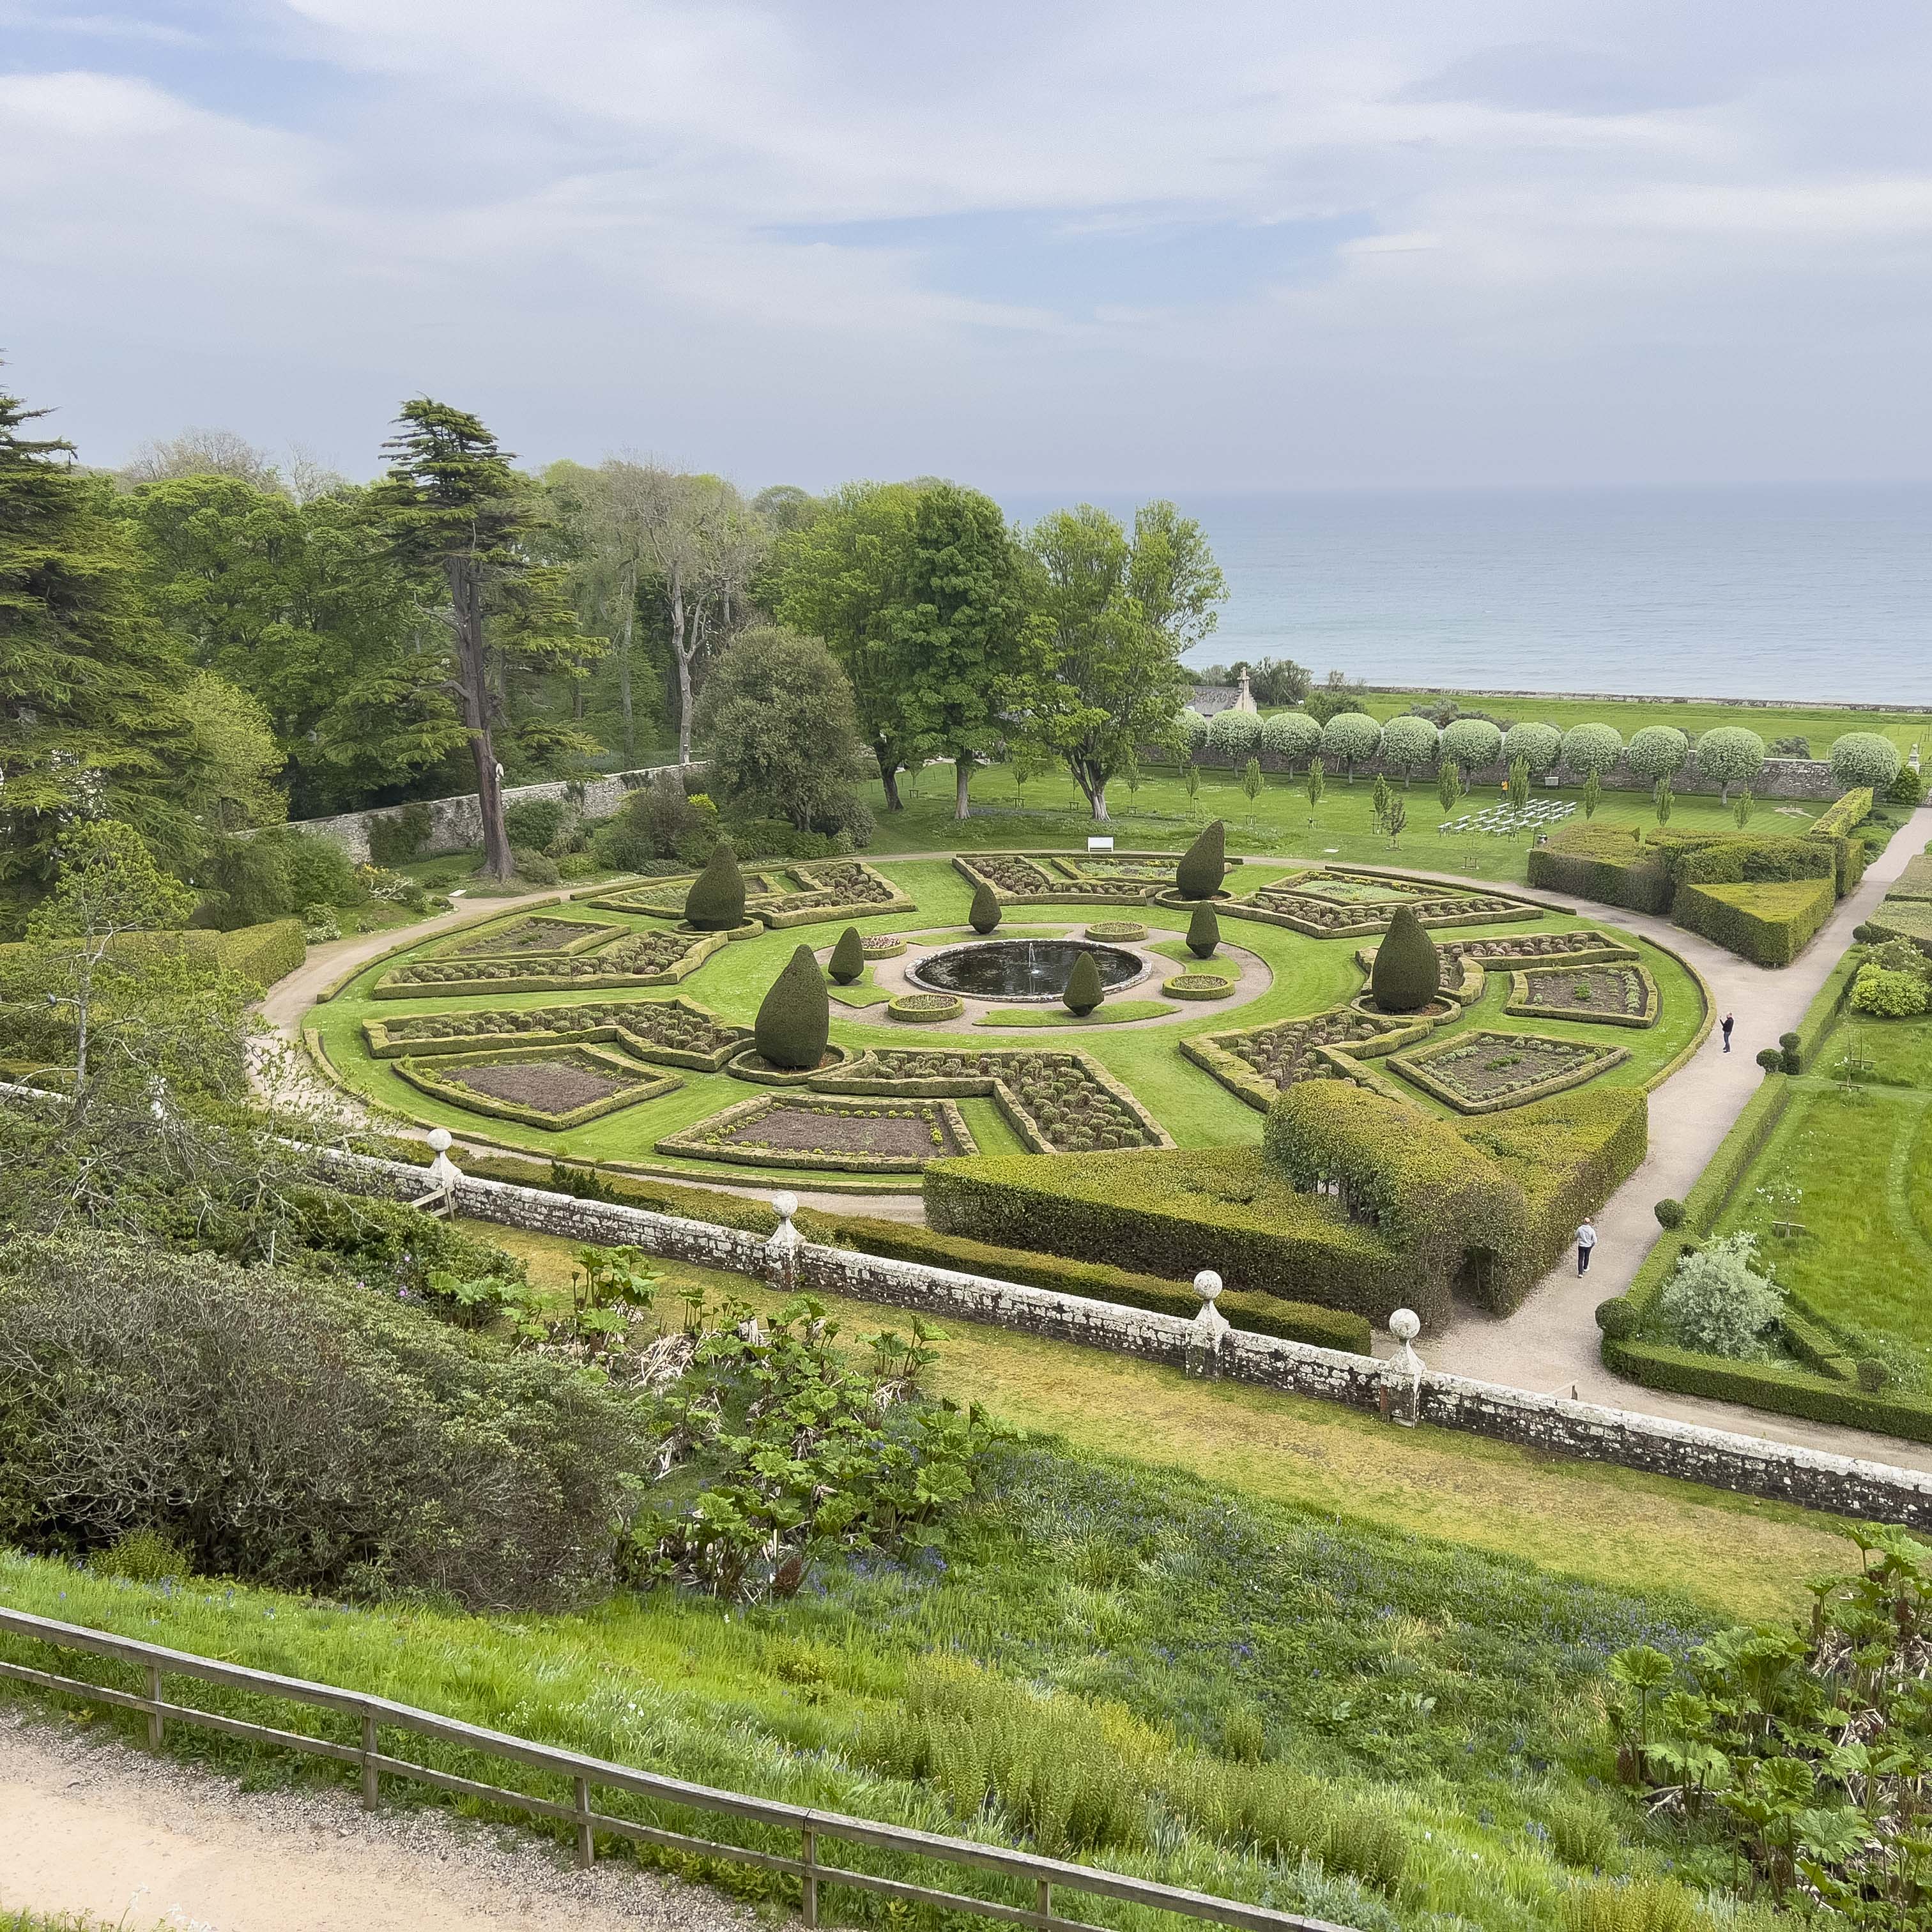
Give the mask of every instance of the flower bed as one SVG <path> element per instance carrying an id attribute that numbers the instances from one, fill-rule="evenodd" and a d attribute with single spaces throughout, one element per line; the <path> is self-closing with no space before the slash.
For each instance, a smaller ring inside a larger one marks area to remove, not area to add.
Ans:
<path id="1" fill-rule="evenodd" d="M 1336 867 L 1296 874 L 1264 884 L 1240 898 L 1224 900 L 1218 908 L 1222 915 L 1280 925 L 1315 938 L 1348 937 L 1380 932 L 1397 905 L 1408 905 L 1425 928 L 1540 918 L 1544 908 L 1504 893 L 1447 886 L 1433 881 L 1355 872 Z M 1161 893 L 1154 902 L 1178 908 L 1185 904 L 1172 893 Z"/>
<path id="2" fill-rule="evenodd" d="M 370 1055 L 379 1059 L 476 1052 L 483 1049 L 544 1045 L 616 1043 L 638 1060 L 716 1072 L 752 1037 L 750 1029 L 724 1024 L 702 1006 L 681 998 L 662 1000 L 596 1003 L 574 1006 L 436 1013 L 363 1022 L 363 1032 Z"/>
<path id="3" fill-rule="evenodd" d="M 1626 1050 L 1586 1041 L 1563 1040 L 1535 1034 L 1479 1030 L 1454 1036 L 1436 1046 L 1399 1052 L 1390 1056 L 1389 1066 L 1413 1084 L 1462 1114 L 1476 1114 L 1520 1106 L 1581 1084 L 1629 1058 Z"/>
<path id="4" fill-rule="evenodd" d="M 1170 998 L 1195 1000 L 1211 1000 L 1229 997 L 1235 989 L 1236 981 L 1222 976 L 1204 973 L 1185 973 L 1166 979 L 1162 982 L 1162 992 Z"/>
<path id="5" fill-rule="evenodd" d="M 1654 1026 L 1661 1010 L 1658 988 L 1648 970 L 1640 962 L 1631 962 L 1579 967 L 1540 967 L 1513 972 L 1506 1012 L 1514 1015 L 1558 1018 L 1641 1028 Z"/>
<path id="6" fill-rule="evenodd" d="M 848 917 L 915 910 L 916 903 L 872 867 L 858 860 L 825 860 L 798 862 L 746 874 L 747 920 L 764 928 L 778 929 Z M 600 890 L 586 894 L 586 902 L 593 907 L 682 920 L 692 875 L 614 892 Z"/>
<path id="7" fill-rule="evenodd" d="M 1129 920 L 1111 920 L 1089 924 L 1085 928 L 1085 938 L 1100 943 L 1118 944 L 1134 944 L 1146 940 L 1149 936 L 1148 926 L 1140 922 Z"/>
<path id="8" fill-rule="evenodd" d="M 395 1069 L 406 1082 L 430 1096 L 472 1112 L 554 1130 L 568 1129 L 676 1089 L 682 1082 L 676 1074 L 650 1073 L 625 1057 L 591 1046 L 544 1046 L 439 1057 L 428 1063 L 404 1058 Z"/>
<path id="9" fill-rule="evenodd" d="M 920 1171 L 930 1161 L 976 1153 L 976 1146 L 956 1106 L 944 1099 L 860 1101 L 798 1094 L 758 1096 L 656 1142 L 658 1152 L 761 1166 L 829 1168 L 837 1171 L 901 1173 Z"/>
<path id="10" fill-rule="evenodd" d="M 482 958 L 577 954 L 588 950 L 623 933 L 624 928 L 615 922 L 568 917 L 553 914 L 529 914 L 470 928 L 431 950 L 430 958 L 466 960 Z"/>
<path id="11" fill-rule="evenodd" d="M 391 999 L 484 994 L 612 988 L 676 983 L 688 976 L 727 942 L 724 934 L 688 934 L 655 930 L 632 933 L 588 952 L 575 955 L 554 952 L 508 958 L 484 957 L 460 961 L 423 958 L 405 962 L 392 968 L 373 988 L 373 998 Z"/>
<path id="12" fill-rule="evenodd" d="M 1305 1078 L 1361 1078 L 1357 1054 L 1381 1054 L 1426 1038 L 1430 1024 L 1370 1014 L 1346 1006 L 1328 1011 L 1255 1028 L 1200 1035 L 1180 1041 L 1181 1052 L 1250 1106 L 1264 1112 L 1279 1094 Z"/>
<path id="13" fill-rule="evenodd" d="M 862 935 L 860 943 L 862 954 L 868 963 L 902 956 L 908 950 L 908 940 L 905 935 L 895 932 Z"/>
<path id="14" fill-rule="evenodd" d="M 890 1017 L 896 1020 L 916 1024 L 932 1024 L 957 1018 L 964 1013 L 964 1001 L 956 994 L 940 992 L 920 992 L 901 994 L 892 999 L 886 1009 Z"/>

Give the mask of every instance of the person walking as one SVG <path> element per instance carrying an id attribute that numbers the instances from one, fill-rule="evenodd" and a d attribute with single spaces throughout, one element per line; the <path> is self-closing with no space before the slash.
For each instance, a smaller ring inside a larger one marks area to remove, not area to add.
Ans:
<path id="1" fill-rule="evenodd" d="M 1732 1037 L 1735 1016 L 1727 1012 L 1720 1022 L 1724 1052 L 1727 1054 L 1732 1050 Z"/>
<path id="2" fill-rule="evenodd" d="M 1597 1233 L 1591 1221 L 1587 1217 L 1578 1228 L 1576 1236 L 1578 1265 L 1577 1272 L 1580 1276 L 1586 1274 L 1590 1263 L 1592 1252 L 1597 1243 Z"/>

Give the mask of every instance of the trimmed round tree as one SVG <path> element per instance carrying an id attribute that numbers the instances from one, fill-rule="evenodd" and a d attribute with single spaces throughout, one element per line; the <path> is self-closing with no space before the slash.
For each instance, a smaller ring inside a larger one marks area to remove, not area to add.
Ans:
<path id="1" fill-rule="evenodd" d="M 1696 748 L 1696 771 L 1702 778 L 1719 783 L 1720 802 L 1728 803 L 1731 785 L 1755 778 L 1763 766 L 1766 754 L 1766 741 L 1756 733 L 1742 726 L 1724 726 L 1706 733 L 1698 740 Z"/>
<path id="2" fill-rule="evenodd" d="M 1623 740 L 1614 728 L 1602 723 L 1588 723 L 1572 728 L 1562 737 L 1561 763 L 1572 771 L 1583 775 L 1606 772 L 1615 767 L 1623 752 Z"/>
<path id="3" fill-rule="evenodd" d="M 1442 733 L 1442 749 L 1444 755 L 1453 760 L 1463 774 L 1496 764 L 1502 754 L 1502 734 L 1496 724 L 1485 718 L 1462 718 L 1453 721 Z"/>
<path id="4" fill-rule="evenodd" d="M 1412 779 L 1417 768 L 1435 768 L 1439 757 L 1440 730 L 1431 718 L 1406 715 L 1390 718 L 1383 728 L 1379 752 L 1384 765 L 1400 767 L 1406 781 Z"/>
<path id="5" fill-rule="evenodd" d="M 1345 767 L 1348 782 L 1352 784 L 1356 764 L 1374 758 L 1381 746 L 1383 728 L 1374 718 L 1358 710 L 1336 713 L 1322 729 L 1319 751 L 1325 764 L 1330 769 L 1338 762 Z"/>
<path id="6" fill-rule="evenodd" d="M 1630 768 L 1634 773 L 1652 781 L 1675 776 L 1688 762 L 1692 748 L 1688 736 L 1676 727 L 1654 724 L 1640 730 L 1630 740 L 1625 755 Z"/>
<path id="7" fill-rule="evenodd" d="M 721 838 L 713 846 L 706 865 L 687 892 L 685 910 L 686 923 L 700 931 L 732 931 L 745 923 L 746 887 L 730 841 Z"/>
<path id="8" fill-rule="evenodd" d="M 1191 917 L 1185 941 L 1190 950 L 1198 958 L 1204 960 L 1213 957 L 1217 948 L 1220 937 L 1217 914 L 1212 904 L 1204 904 L 1198 906 Z"/>
<path id="9" fill-rule="evenodd" d="M 1890 785 L 1897 776 L 1902 761 L 1896 746 L 1880 734 L 1861 731 L 1844 734 L 1833 742 L 1828 754 L 1834 781 L 1846 790 L 1869 786 L 1876 792 Z"/>
<path id="10" fill-rule="evenodd" d="M 1184 707 L 1178 714 L 1178 724 L 1182 742 L 1190 754 L 1199 752 L 1207 745 L 1210 722 L 1207 716 L 1191 707 Z"/>
<path id="11" fill-rule="evenodd" d="M 1082 951 L 1076 958 L 1063 994 L 1064 1004 L 1076 1016 L 1083 1016 L 1095 1010 L 1102 1003 L 1104 992 L 1093 954 Z"/>
<path id="12" fill-rule="evenodd" d="M 1319 746 L 1322 734 L 1321 725 L 1304 711 L 1286 711 L 1271 714 L 1263 718 L 1259 741 L 1261 752 L 1280 758 L 1291 770 L 1294 764 L 1316 754 Z"/>
<path id="13" fill-rule="evenodd" d="M 811 948 L 800 944 L 766 992 L 756 1016 L 754 1036 L 757 1051 L 770 1065 L 792 1071 L 816 1069 L 824 1057 L 829 1041 L 830 1004 L 825 984 Z"/>
<path id="14" fill-rule="evenodd" d="M 1192 900 L 1210 900 L 1218 892 L 1226 872 L 1224 822 L 1218 819 L 1204 829 L 1185 852 L 1177 865 L 1176 888 L 1181 898 Z"/>
<path id="15" fill-rule="evenodd" d="M 1238 766 L 1256 752 L 1259 742 L 1262 722 L 1257 713 L 1230 710 L 1216 713 L 1210 720 L 1207 742 L 1209 752 Z"/>
<path id="16" fill-rule="evenodd" d="M 1370 990 L 1376 1004 L 1386 1012 L 1414 1012 L 1425 1008 L 1441 989 L 1441 963 L 1436 946 L 1409 908 L 1399 907 L 1376 952 L 1372 969 Z"/>
<path id="17" fill-rule="evenodd" d="M 1003 910 L 993 888 L 983 880 L 976 885 L 968 915 L 969 923 L 975 932 L 982 935 L 992 933 L 1000 924 Z"/>
<path id="18" fill-rule="evenodd" d="M 833 949 L 827 969 L 831 980 L 844 986 L 856 982 L 863 974 L 865 962 L 862 940 L 855 926 L 847 927 Z"/>
<path id="19" fill-rule="evenodd" d="M 1504 736 L 1502 754 L 1506 762 L 1513 764 L 1520 759 L 1526 763 L 1532 773 L 1538 776 L 1554 767 L 1561 754 L 1563 734 L 1556 728 L 1543 722 L 1528 721 L 1513 725 Z"/>

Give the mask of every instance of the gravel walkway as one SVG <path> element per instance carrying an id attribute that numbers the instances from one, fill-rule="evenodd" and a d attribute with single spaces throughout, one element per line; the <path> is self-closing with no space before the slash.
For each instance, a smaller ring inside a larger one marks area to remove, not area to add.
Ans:
<path id="1" fill-rule="evenodd" d="M 107 1926 L 191 1925 L 198 1932 L 754 1932 L 760 1921 L 723 1897 L 614 1860 L 580 1872 L 550 1841 L 430 1810 L 386 1808 L 368 1814 L 347 1792 L 281 1788 L 250 1792 L 224 1778 L 140 1753 L 61 1718 L 41 1721 L 9 1711 L 0 1722 L 0 1908 L 94 1913 Z"/>

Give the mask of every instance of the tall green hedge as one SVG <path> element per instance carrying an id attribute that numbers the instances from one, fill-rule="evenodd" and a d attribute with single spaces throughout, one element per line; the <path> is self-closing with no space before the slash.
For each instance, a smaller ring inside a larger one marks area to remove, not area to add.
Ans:
<path id="1" fill-rule="evenodd" d="M 1642 844 L 1636 827 L 1598 826 L 1587 822 L 1563 826 L 1528 854 L 1528 880 L 1534 887 L 1648 913 L 1663 914 L 1669 911 L 1675 887 L 1658 854 Z"/>
<path id="2" fill-rule="evenodd" d="M 306 955 L 303 922 L 298 918 L 289 918 L 208 935 L 214 956 L 237 976 L 252 982 L 264 991 L 302 965 Z"/>
<path id="3" fill-rule="evenodd" d="M 1376 952 L 1371 969 L 1370 988 L 1376 1006 L 1389 1013 L 1418 1013 L 1436 998 L 1442 983 L 1441 959 L 1437 947 L 1409 907 L 1398 906 L 1387 932 Z"/>
<path id="4" fill-rule="evenodd" d="M 1822 840 L 1796 836 L 1720 837 L 1682 847 L 1665 861 L 1678 884 L 1701 884 L 1784 882 L 1836 878 L 1832 848 Z"/>
<path id="5" fill-rule="evenodd" d="M 1870 816 L 1874 800 L 1869 788 L 1858 788 L 1848 791 L 1811 823 L 1807 836 L 1827 843 L 1833 854 L 1838 894 L 1841 898 L 1853 889 L 1862 878 L 1866 856 L 1865 842 L 1856 836 L 1856 828 Z"/>
<path id="6" fill-rule="evenodd" d="M 1678 890 L 1673 910 L 1676 922 L 1762 966 L 1781 967 L 1792 963 L 1831 916 L 1837 900 L 1833 881 L 1827 876 L 1780 883 L 1686 884 Z"/>
<path id="7" fill-rule="evenodd" d="M 1190 900 L 1210 899 L 1220 890 L 1226 872 L 1224 821 L 1216 820 L 1198 836 L 1180 859 L 1177 867 L 1176 887 L 1180 898 Z"/>
<path id="8" fill-rule="evenodd" d="M 746 890 L 730 841 L 721 838 L 714 844 L 706 865 L 687 892 L 685 905 L 686 921 L 693 928 L 703 932 L 732 932 L 745 922 Z"/>
<path id="9" fill-rule="evenodd" d="M 800 944 L 766 992 L 756 1016 L 754 1034 L 757 1052 L 772 1066 L 797 1071 L 817 1068 L 824 1057 L 829 1041 L 830 1005 L 824 980 L 810 947 Z"/>

